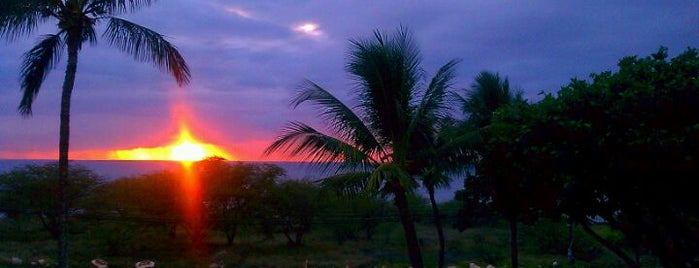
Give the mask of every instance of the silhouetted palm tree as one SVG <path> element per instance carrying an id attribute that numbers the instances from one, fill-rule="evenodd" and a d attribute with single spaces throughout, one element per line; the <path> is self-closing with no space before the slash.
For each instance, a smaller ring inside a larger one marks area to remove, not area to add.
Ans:
<path id="1" fill-rule="evenodd" d="M 266 153 L 279 151 L 294 155 L 305 155 L 309 161 L 327 167 L 339 162 L 338 175 L 326 179 L 326 183 L 340 185 L 347 191 L 359 191 L 363 189 L 371 189 L 392 195 L 405 233 L 408 252 L 412 267 L 423 267 L 423 261 L 412 216 L 408 206 L 407 193 L 418 187 L 417 182 L 410 173 L 410 161 L 416 148 L 412 144 L 418 133 L 417 129 L 425 117 L 418 115 L 433 113 L 430 109 L 441 108 L 428 104 L 428 100 L 418 100 L 422 73 L 418 51 L 406 30 L 401 28 L 394 36 L 388 37 L 376 31 L 372 40 L 352 40 L 347 69 L 356 83 L 355 92 L 359 103 L 356 112 L 344 104 L 326 90 L 311 81 L 305 81 L 299 93 L 292 101 L 292 106 L 296 107 L 305 102 L 310 102 L 319 108 L 320 117 L 327 122 L 332 134 L 325 134 L 304 123 L 290 122 L 278 139 L 266 149 Z M 449 84 L 455 64 L 454 60 L 440 69 L 425 92 Z"/>
<path id="2" fill-rule="evenodd" d="M 510 89 L 509 82 L 507 78 L 502 79 L 499 75 L 483 70 L 475 79 L 471 86 L 471 90 L 466 94 L 466 98 L 459 98 L 462 105 L 462 112 L 468 117 L 463 125 L 465 128 L 478 130 L 486 127 L 490 125 L 494 114 L 498 108 L 503 107 L 515 101 L 522 101 L 521 92 L 514 92 Z M 512 267 L 518 267 L 517 226 L 517 213 L 506 213 L 510 224 L 511 238 L 511 249 Z M 482 176 L 469 176 L 470 179 L 477 180 L 483 180 Z"/>
<path id="3" fill-rule="evenodd" d="M 451 118 L 447 117 L 441 119 L 430 126 L 425 126 L 428 130 L 421 140 L 417 140 L 413 143 L 418 149 L 418 153 L 412 160 L 414 168 L 412 172 L 415 176 L 419 177 L 423 185 L 427 191 L 433 214 L 433 222 L 437 231 L 439 243 L 438 267 L 444 267 L 445 263 L 445 240 L 441 218 L 441 214 L 435 196 L 435 190 L 438 188 L 448 188 L 454 176 L 464 174 L 470 166 L 473 158 L 472 149 L 479 141 L 479 136 L 474 132 L 461 130 L 457 122 Z"/>
<path id="4" fill-rule="evenodd" d="M 43 35 L 35 46 L 25 53 L 21 69 L 21 88 L 23 96 L 18 109 L 22 115 L 29 116 L 32 112 L 32 105 L 48 72 L 52 70 L 61 58 L 62 50 L 67 50 L 67 64 L 62 88 L 59 139 L 59 183 L 58 192 L 61 215 L 59 222 L 61 233 L 59 240 L 59 267 L 67 267 L 67 207 L 64 191 L 68 182 L 69 130 L 71 96 L 75 82 L 78 60 L 78 54 L 84 43 L 95 44 L 97 40 L 96 27 L 100 22 L 106 22 L 107 26 L 103 36 L 110 44 L 133 56 L 138 61 L 149 62 L 171 73 L 180 85 L 188 83 L 190 76 L 189 69 L 179 52 L 159 33 L 115 16 L 134 11 L 152 4 L 155 0 L 3 0 L 0 6 L 0 35 L 11 41 L 23 36 L 28 36 L 35 32 L 41 23 L 55 21 L 58 29 L 56 33 Z"/>
<path id="5" fill-rule="evenodd" d="M 515 93 L 510 89 L 509 82 L 507 78 L 502 79 L 499 74 L 486 71 L 483 71 L 476 76 L 471 86 L 471 90 L 467 92 L 466 98 L 461 98 L 462 110 L 467 116 L 467 120 L 477 127 L 482 127 L 490 124 L 493 114 L 497 109 L 510 103 L 520 93 Z"/>
<path id="6" fill-rule="evenodd" d="M 468 166 L 463 164 L 468 155 L 461 148 L 465 147 L 472 137 L 471 133 L 458 132 L 455 126 L 456 122 L 449 115 L 451 104 L 450 98 L 454 93 L 448 90 L 452 87 L 454 75 L 452 70 L 457 61 L 453 61 L 441 68 L 429 85 L 415 113 L 417 126 L 411 139 L 412 153 L 409 159 L 410 163 L 410 174 L 419 178 L 427 190 L 433 213 L 433 220 L 438 236 L 439 244 L 438 267 L 445 267 L 445 239 L 438 205 L 435 198 L 435 188 L 448 187 L 451 181 L 451 175 L 461 173 Z"/>

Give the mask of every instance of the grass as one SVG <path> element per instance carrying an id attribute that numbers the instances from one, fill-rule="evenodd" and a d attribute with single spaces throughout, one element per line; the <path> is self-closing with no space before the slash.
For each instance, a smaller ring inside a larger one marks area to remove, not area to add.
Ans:
<path id="1" fill-rule="evenodd" d="M 212 262 L 224 263 L 228 267 L 409 267 L 402 230 L 398 223 L 383 223 L 371 241 L 363 239 L 338 243 L 331 229 L 326 226 L 318 225 L 304 237 L 304 247 L 289 248 L 283 235 L 276 235 L 272 238 L 255 235 L 252 230 L 243 230 L 232 246 L 226 246 L 225 237 L 219 234 L 210 234 L 208 241 L 208 250 L 201 252 L 193 252 L 188 249 L 189 240 L 181 229 L 174 238 L 164 232 L 154 228 L 129 227 L 132 234 L 138 234 L 137 239 L 119 240 L 130 235 L 117 233 L 118 228 L 97 228 L 73 234 L 71 238 L 71 267 L 87 267 L 92 258 L 101 258 L 108 261 L 111 267 L 133 267 L 133 263 L 146 259 L 155 260 L 157 267 L 208 267 Z M 468 267 L 469 263 L 475 263 L 483 267 L 489 264 L 499 267 L 510 267 L 509 250 L 509 233 L 506 225 L 498 224 L 494 226 L 486 226 L 468 229 L 463 233 L 451 228 L 445 229 L 447 239 L 446 258 L 449 266 Z M 619 267 L 624 265 L 615 256 L 598 246 L 599 254 L 590 260 L 578 260 L 574 266 L 568 264 L 565 255 L 554 252 L 542 252 L 539 242 L 546 241 L 547 230 L 537 230 L 523 225 L 520 240 L 520 267 L 551 267 L 553 261 L 557 260 L 561 267 Z M 0 220 L 0 234 L 4 234 L 21 224 L 22 230 L 33 230 L 0 237 L 0 258 L 18 257 L 26 261 L 41 258 L 53 260 L 56 243 L 46 235 L 37 235 L 36 230 L 27 226 L 27 222 L 21 223 L 11 223 L 7 220 Z M 433 267 L 437 264 L 438 243 L 436 233 L 430 224 L 417 224 L 426 267 Z M 651 257 L 643 262 L 650 267 L 656 266 Z M 590 239 L 579 236 L 580 244 L 588 243 Z M 545 224 L 542 228 L 552 228 Z"/>

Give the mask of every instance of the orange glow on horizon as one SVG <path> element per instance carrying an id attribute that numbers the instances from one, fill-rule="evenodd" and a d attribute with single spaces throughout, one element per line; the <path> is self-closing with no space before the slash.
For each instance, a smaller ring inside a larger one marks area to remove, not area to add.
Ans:
<path id="1" fill-rule="evenodd" d="M 165 160 L 185 162 L 190 162 L 203 160 L 207 157 L 218 156 L 230 160 L 234 160 L 229 153 L 215 145 L 201 142 L 194 138 L 189 131 L 187 127 L 182 126 L 180 130 L 179 137 L 171 144 L 166 146 L 146 148 L 141 147 L 137 148 L 122 150 L 116 150 L 109 153 L 109 158 L 119 160 Z"/>

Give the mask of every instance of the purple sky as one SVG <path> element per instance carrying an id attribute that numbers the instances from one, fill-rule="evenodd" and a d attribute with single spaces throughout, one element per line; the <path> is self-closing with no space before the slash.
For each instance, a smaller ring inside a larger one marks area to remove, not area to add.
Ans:
<path id="1" fill-rule="evenodd" d="M 81 51 L 72 109 L 71 153 L 78 158 L 92 158 L 111 150 L 168 145 L 177 136 L 179 123 L 173 117 L 174 111 L 188 110 L 190 130 L 200 141 L 219 145 L 240 160 L 273 160 L 262 156 L 262 149 L 270 143 L 288 120 L 297 120 L 318 125 L 311 108 L 291 110 L 288 103 L 302 79 L 307 78 L 323 86 L 348 103 L 354 99 L 350 94 L 351 83 L 343 68 L 350 39 L 370 37 L 375 28 L 391 34 L 402 24 L 412 31 L 423 56 L 423 68 L 431 75 L 446 61 L 456 58 L 463 60 L 458 67 L 457 88 L 467 88 L 480 70 L 494 71 L 509 77 L 511 84 L 523 89 L 526 97 L 536 101 L 538 91 L 555 92 L 573 78 L 587 78 L 590 73 L 613 70 L 620 57 L 632 55 L 647 56 L 662 46 L 668 47 L 672 56 L 699 44 L 699 2 L 693 0 L 665 1 L 462 1 L 280 1 L 166 0 L 124 17 L 160 32 L 179 48 L 192 70 L 192 84 L 179 90 L 173 79 L 150 65 L 137 62 L 101 40 L 96 47 L 87 46 Z M 22 54 L 32 46 L 40 34 L 53 33 L 55 25 L 47 24 L 32 36 L 10 43 L 0 42 L 0 158 L 57 158 L 59 97 L 65 64 L 65 58 L 45 81 L 30 118 L 21 118 L 16 109 L 21 96 L 19 90 L 19 69 Z M 319 28 L 306 33 L 297 28 L 304 23 L 315 23 Z"/>

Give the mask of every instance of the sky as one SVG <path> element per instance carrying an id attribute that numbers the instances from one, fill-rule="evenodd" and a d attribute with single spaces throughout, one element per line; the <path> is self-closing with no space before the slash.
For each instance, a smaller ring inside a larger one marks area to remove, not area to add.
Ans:
<path id="1" fill-rule="evenodd" d="M 80 55 L 71 111 L 71 159 L 108 159 L 113 151 L 167 146 L 177 140 L 184 126 L 198 142 L 214 145 L 228 153 L 230 160 L 255 161 L 291 160 L 283 155 L 264 156 L 263 151 L 277 136 L 288 121 L 301 121 L 322 128 L 322 124 L 308 105 L 293 109 L 288 104 L 304 79 L 309 79 L 329 90 L 349 106 L 353 106 L 352 83 L 344 69 L 350 40 L 370 38 L 375 29 L 391 35 L 402 25 L 411 31 L 422 56 L 422 67 L 429 76 L 449 60 L 460 59 L 454 90 L 465 92 L 479 71 L 488 70 L 509 78 L 510 84 L 522 90 L 531 102 L 538 100 L 540 92 L 555 93 L 573 78 L 587 79 L 590 74 L 614 69 L 619 59 L 626 56 L 647 56 L 665 45 L 673 57 L 690 47 L 699 48 L 699 0 L 622 1 L 409 1 L 278 1 L 166 0 L 121 17 L 162 33 L 177 47 L 189 65 L 192 75 L 190 85 L 178 87 L 173 78 L 149 64 L 139 62 L 100 39 L 96 46 L 85 46 Z M 0 159 L 57 159 L 60 90 L 66 63 L 64 58 L 47 78 L 34 104 L 32 117 L 21 117 L 16 109 L 21 98 L 19 82 L 21 55 L 31 47 L 40 35 L 55 32 L 55 24 L 51 22 L 41 27 L 31 36 L 10 42 L 0 42 Z M 104 23 L 97 28 L 103 32 Z"/>

